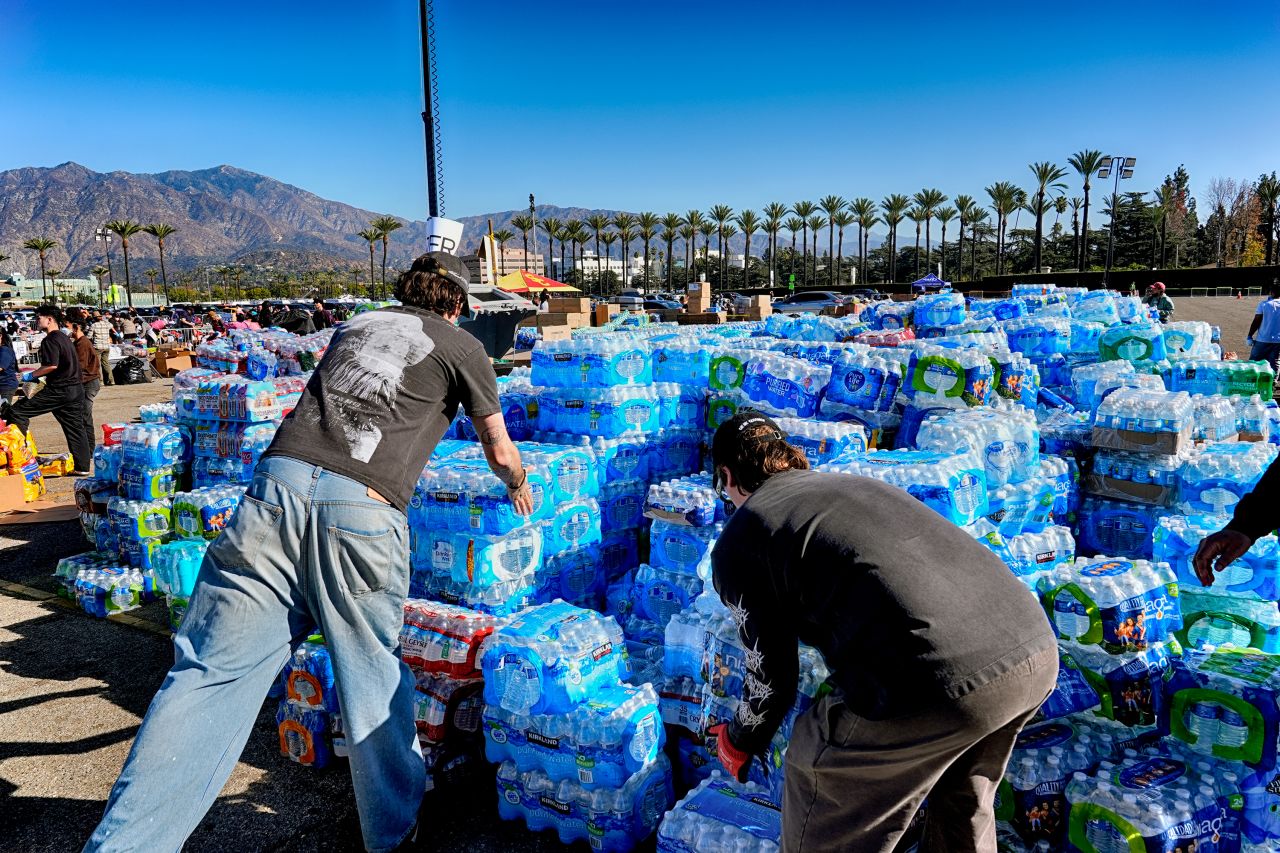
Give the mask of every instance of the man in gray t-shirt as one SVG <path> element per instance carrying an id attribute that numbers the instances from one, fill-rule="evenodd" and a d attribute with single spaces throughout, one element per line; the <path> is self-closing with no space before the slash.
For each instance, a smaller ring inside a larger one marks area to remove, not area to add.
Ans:
<path id="1" fill-rule="evenodd" d="M 177 850 L 207 811 L 235 765 L 270 685 L 296 645 L 318 626 L 329 650 L 337 699 L 345 736 L 364 841 L 368 850 L 390 850 L 413 836 L 426 776 L 414 719 L 415 678 L 397 656 L 409 579 L 409 544 L 405 509 L 424 466 L 460 404 L 471 415 L 491 469 L 506 486 L 516 513 L 529 515 L 533 502 L 519 453 L 506 432 L 498 401 L 495 376 L 478 341 L 454 324 L 468 308 L 467 278 L 460 260 L 442 252 L 420 257 L 395 285 L 402 306 L 362 313 L 339 327 L 297 406 L 264 456 L 230 524 L 209 547 L 175 643 L 177 661 L 153 701 L 87 850 Z M 301 763 L 315 762 L 321 733 L 307 729 L 309 717 L 281 721 L 282 739 Z"/>

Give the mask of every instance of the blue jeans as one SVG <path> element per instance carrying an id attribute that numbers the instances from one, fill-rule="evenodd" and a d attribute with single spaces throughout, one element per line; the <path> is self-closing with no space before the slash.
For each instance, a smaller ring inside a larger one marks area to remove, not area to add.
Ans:
<path id="1" fill-rule="evenodd" d="M 152 702 L 100 822 L 85 850 L 177 851 L 215 801 L 245 746 L 264 698 L 294 645 L 318 624 L 330 649 L 364 843 L 370 851 L 388 850 L 407 837 L 415 823 L 426 779 L 414 721 L 415 679 L 399 657 L 399 637 L 408 585 L 408 521 L 402 512 L 369 496 L 364 484 L 288 457 L 263 459 L 231 524 L 208 548 L 187 613 L 175 640 L 176 661 Z"/>
<path id="2" fill-rule="evenodd" d="M 1277 361 L 1280 356 L 1280 343 L 1254 342 L 1249 358 L 1254 361 L 1267 361 L 1275 372 L 1277 368 Z"/>

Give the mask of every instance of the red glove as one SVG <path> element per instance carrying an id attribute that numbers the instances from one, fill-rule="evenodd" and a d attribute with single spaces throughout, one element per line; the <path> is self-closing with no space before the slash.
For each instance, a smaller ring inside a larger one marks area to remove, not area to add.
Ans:
<path id="1" fill-rule="evenodd" d="M 751 755 L 736 748 L 730 740 L 727 729 L 727 723 L 720 723 L 707 730 L 707 737 L 716 739 L 716 752 L 719 760 L 728 773 L 738 781 L 742 783 L 746 783 L 751 761 Z"/>

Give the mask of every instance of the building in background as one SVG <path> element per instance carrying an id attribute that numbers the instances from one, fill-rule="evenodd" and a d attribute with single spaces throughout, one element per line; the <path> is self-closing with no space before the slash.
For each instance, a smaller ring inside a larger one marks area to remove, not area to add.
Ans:
<path id="1" fill-rule="evenodd" d="M 498 276 L 524 269 L 541 274 L 543 270 L 543 255 L 530 251 L 527 256 L 522 246 L 513 248 L 509 246 L 500 250 L 494 260 Z M 471 284 L 493 284 L 489 280 L 489 269 L 485 252 L 485 243 L 481 240 L 481 244 L 475 253 L 460 257 L 469 272 Z"/>

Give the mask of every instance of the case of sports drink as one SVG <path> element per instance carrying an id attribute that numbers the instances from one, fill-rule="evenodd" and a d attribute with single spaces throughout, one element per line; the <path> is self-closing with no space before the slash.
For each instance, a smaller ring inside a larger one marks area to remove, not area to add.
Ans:
<path id="1" fill-rule="evenodd" d="M 1110 499 L 1089 495 L 1084 498 L 1077 516 L 1076 538 L 1079 552 L 1085 555 L 1110 554 L 1130 559 L 1151 559 L 1154 532 L 1160 520 L 1170 513 L 1160 507 Z"/>
<path id="2" fill-rule="evenodd" d="M 1207 445 L 1194 451 L 1182 465 L 1178 475 L 1178 510 L 1186 514 L 1207 514 L 1230 515 L 1241 497 L 1251 492 L 1277 455 L 1277 448 L 1269 443 L 1233 442 Z"/>
<path id="3" fill-rule="evenodd" d="M 1178 588 L 1174 572 L 1168 564 L 1108 557 L 1077 558 L 1073 564 L 1059 567 L 1040 579 L 1038 587 L 1046 611 L 1060 638 L 1088 644 L 1097 644 L 1114 653 L 1142 650 L 1151 645 L 1168 641 L 1182 624 L 1178 601 Z"/>
<path id="4" fill-rule="evenodd" d="M 499 815 L 505 820 L 523 819 L 532 831 L 554 830 L 563 844 L 585 841 L 594 849 L 611 853 L 626 853 L 652 834 L 673 799 L 670 764 L 664 755 L 657 760 L 633 775 L 621 787 L 589 789 L 572 780 L 556 782 L 539 769 L 521 773 L 513 761 L 507 761 L 498 767 L 497 778 Z"/>
<path id="5" fill-rule="evenodd" d="M 828 466 L 827 470 L 869 477 L 900 487 L 954 523 L 964 526 L 987 514 L 989 505 L 985 466 L 972 454 L 950 454 L 915 450 L 870 451 Z"/>
<path id="6" fill-rule="evenodd" d="M 723 525 L 697 527 L 655 519 L 650 529 L 650 559 L 653 565 L 692 576 L 710 577 L 709 561 L 710 553 Z"/>
<path id="7" fill-rule="evenodd" d="M 1280 657 L 1255 650 L 1220 647 L 1188 650 L 1173 662 L 1171 674 L 1165 684 L 1166 697 L 1159 718 L 1160 731 L 1186 743 L 1193 749 L 1227 761 L 1240 761 L 1257 770 L 1272 770 L 1277 764 L 1276 744 L 1280 723 L 1277 699 L 1280 694 Z"/>
<path id="8" fill-rule="evenodd" d="M 1176 634 L 1181 644 L 1187 648 L 1215 647 L 1228 645 L 1240 648 L 1251 648 L 1271 654 L 1280 654 L 1280 612 L 1273 603 L 1199 591 L 1194 587 L 1182 586 L 1181 607 L 1184 625 Z"/>
<path id="9" fill-rule="evenodd" d="M 430 673 L 418 673 L 414 700 L 416 725 L 420 743 L 442 744 L 449 740 L 451 735 L 477 733 L 480 729 L 483 709 L 482 684 L 479 680 L 458 680 L 445 675 Z"/>
<path id="10" fill-rule="evenodd" d="M 1224 361 L 1217 359 L 1193 358 L 1173 362 L 1168 384 L 1172 390 L 1211 395 L 1242 396 L 1259 395 L 1262 401 L 1273 399 L 1275 375 L 1267 361 Z"/>
<path id="11" fill-rule="evenodd" d="M 781 810 L 765 787 L 749 782 L 745 785 L 726 778 L 717 769 L 666 813 L 658 830 L 657 849 L 660 853 L 736 853 L 740 851 L 756 851 L 770 853 L 779 849 L 781 826 Z"/>
<path id="12" fill-rule="evenodd" d="M 513 713 L 531 714 L 562 713 L 596 694 L 602 687 L 619 683 L 629 670 L 621 629 L 612 618 L 562 602 L 534 606 L 522 612 L 495 633 L 484 649 L 482 659 L 486 703 Z"/>
<path id="13" fill-rule="evenodd" d="M 1212 589 L 1216 594 L 1271 602 L 1280 599 L 1280 542 L 1273 533 L 1257 539 L 1243 557 L 1216 572 Z M 1180 582 L 1189 590 L 1201 587 L 1192 566 L 1191 561 L 1202 540 L 1226 526 L 1230 517 L 1202 515 L 1187 516 L 1173 515 L 1161 520 L 1155 532 L 1154 543 L 1156 559 L 1167 562 L 1173 567 Z"/>
<path id="14" fill-rule="evenodd" d="M 1039 473 L 1040 433 L 1034 417 L 1023 409 L 999 410 L 976 408 L 943 413 L 931 416 L 922 423 L 916 437 L 916 447 L 921 450 L 952 453 L 969 452 L 976 454 L 982 461 L 986 470 L 988 488 L 993 490 L 1011 483 L 1021 483 Z"/>
<path id="15" fill-rule="evenodd" d="M 1172 661 L 1181 650 L 1177 643 L 1155 643 L 1140 651 L 1113 654 L 1098 645 L 1085 645 L 1066 640 L 1059 640 L 1060 652 L 1069 655 L 1099 697 L 1100 705 L 1093 713 L 1132 728 L 1154 728 L 1164 700 L 1163 683 L 1168 678 Z"/>
<path id="16" fill-rule="evenodd" d="M 994 392 L 994 369 L 987 355 L 976 349 L 959 349 L 917 342 L 911 345 L 912 354 L 907 370 L 907 381 L 904 388 L 908 395 L 918 400 L 939 398 L 958 401 L 970 406 L 979 406 L 989 403 Z"/>
<path id="17" fill-rule="evenodd" d="M 634 774 L 657 760 L 662 753 L 665 735 L 658 709 L 658 696 L 651 684 L 636 687 L 620 685 L 603 688 L 592 698 L 563 713 L 534 715 L 516 714 L 490 704 L 484 710 L 485 753 L 491 763 L 513 761 L 520 772 L 540 770 L 556 782 L 572 780 L 588 790 L 621 787 Z"/>
<path id="18" fill-rule="evenodd" d="M 542 567 L 537 570 L 538 585 L 537 602 L 547 603 L 560 599 L 576 606 L 598 610 L 602 608 L 607 584 L 607 580 L 600 558 L 599 543 L 591 543 L 579 547 L 547 554 Z"/>
<path id="19" fill-rule="evenodd" d="M 424 673 L 444 675 L 454 679 L 480 679 L 479 657 L 482 644 L 506 620 L 461 606 L 418 599 L 407 599 L 404 606 L 404 622 L 400 633 L 401 659 L 413 670 Z"/>

